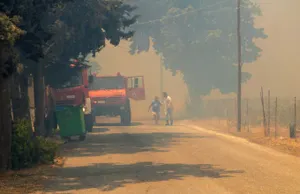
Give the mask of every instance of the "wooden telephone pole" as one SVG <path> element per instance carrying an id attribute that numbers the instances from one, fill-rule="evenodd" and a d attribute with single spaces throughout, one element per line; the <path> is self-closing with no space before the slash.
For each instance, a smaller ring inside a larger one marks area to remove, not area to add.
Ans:
<path id="1" fill-rule="evenodd" d="M 164 93 L 163 82 L 164 77 L 163 72 L 163 64 L 161 61 L 160 68 L 160 91 L 161 99 L 163 99 L 163 91 Z"/>
<path id="2" fill-rule="evenodd" d="M 242 72 L 242 68 L 241 51 L 241 31 L 240 27 L 241 19 L 240 9 L 241 5 L 241 0 L 237 0 L 237 44 L 238 50 L 237 48 L 238 54 L 238 80 L 237 97 L 237 131 L 240 132 L 241 130 L 241 94 L 242 96 L 241 92 Z"/>

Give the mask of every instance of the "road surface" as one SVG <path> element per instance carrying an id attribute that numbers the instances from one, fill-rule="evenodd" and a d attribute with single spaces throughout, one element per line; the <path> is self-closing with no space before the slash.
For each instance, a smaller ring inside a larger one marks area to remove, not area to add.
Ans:
<path id="1" fill-rule="evenodd" d="M 64 154 L 67 158 L 63 167 L 55 170 L 53 177 L 45 183 L 45 193 L 108 194 L 286 194 L 300 194 L 300 159 L 295 157 L 283 154 L 248 142 L 238 138 L 219 134 L 194 126 L 190 126 L 188 122 L 183 121 L 174 126 L 157 126 L 147 123 L 136 123 L 128 128 L 111 124 L 95 125 L 94 132 L 89 134 L 84 142 L 73 141 L 63 147 Z"/>

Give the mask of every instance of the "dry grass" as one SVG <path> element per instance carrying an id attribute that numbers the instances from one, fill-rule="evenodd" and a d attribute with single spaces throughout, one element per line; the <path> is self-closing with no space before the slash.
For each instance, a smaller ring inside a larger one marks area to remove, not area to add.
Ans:
<path id="1" fill-rule="evenodd" d="M 271 129 L 271 137 L 264 137 L 264 131 L 263 127 L 259 126 L 255 127 L 249 127 L 249 132 L 247 127 L 243 127 L 242 132 L 236 132 L 235 123 L 224 120 L 210 119 L 212 120 L 191 120 L 192 123 L 206 128 L 212 130 L 233 135 L 247 139 L 251 142 L 270 147 L 279 151 L 290 154 L 300 157 L 300 134 L 298 133 L 297 139 L 289 139 L 289 130 L 286 128 L 279 128 L 277 132 L 278 135 L 275 139 L 275 134 L 274 129 Z"/>
<path id="2" fill-rule="evenodd" d="M 32 193 L 43 190 L 43 182 L 48 179 L 52 176 L 52 169 L 57 166 L 62 166 L 65 159 L 61 158 L 57 158 L 54 165 L 43 165 L 37 166 L 33 168 L 17 171 L 12 171 L 1 174 L 0 175 L 0 194 L 23 194 Z"/>

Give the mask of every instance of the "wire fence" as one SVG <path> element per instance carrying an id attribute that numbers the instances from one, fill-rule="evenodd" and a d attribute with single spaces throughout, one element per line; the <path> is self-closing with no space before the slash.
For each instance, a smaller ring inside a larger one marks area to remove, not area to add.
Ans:
<path id="1" fill-rule="evenodd" d="M 254 127 L 261 127 L 265 129 L 265 135 L 268 136 L 274 134 L 275 136 L 282 135 L 284 130 L 284 136 L 289 133 L 289 128 L 291 124 L 295 124 L 295 129 L 300 129 L 300 114 L 296 114 L 300 111 L 300 101 L 295 98 L 279 98 L 266 95 L 262 98 L 242 99 L 242 125 L 243 129 L 249 131 Z M 237 106 L 236 99 L 217 99 L 219 100 L 211 99 L 203 101 L 203 116 L 207 118 L 213 118 L 221 120 L 226 120 L 229 127 L 236 127 L 237 110 Z"/>

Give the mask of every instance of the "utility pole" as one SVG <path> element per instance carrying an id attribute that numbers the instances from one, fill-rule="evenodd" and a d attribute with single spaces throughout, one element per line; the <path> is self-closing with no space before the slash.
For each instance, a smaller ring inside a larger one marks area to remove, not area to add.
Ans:
<path id="1" fill-rule="evenodd" d="M 164 98 L 163 94 L 164 90 L 163 85 L 164 82 L 163 81 L 164 76 L 163 75 L 163 63 L 161 60 L 160 67 L 160 95 L 161 97 L 160 102 L 161 100 L 161 103 Z M 165 118 L 161 116 L 161 119 Z"/>
<path id="2" fill-rule="evenodd" d="M 241 4 L 241 0 L 237 0 L 237 38 L 238 56 L 238 80 L 237 97 L 237 131 L 240 132 L 241 130 L 241 96 L 242 96 L 241 92 L 242 72 L 242 67 L 241 50 L 241 31 L 240 27 L 241 21 L 241 16 L 240 12 Z"/>
<path id="3" fill-rule="evenodd" d="M 160 91 L 161 99 L 163 99 L 163 91 L 164 93 L 163 89 L 164 91 L 163 85 L 164 81 L 163 83 L 163 77 L 164 79 L 163 74 L 163 64 L 161 61 L 160 68 Z"/>

